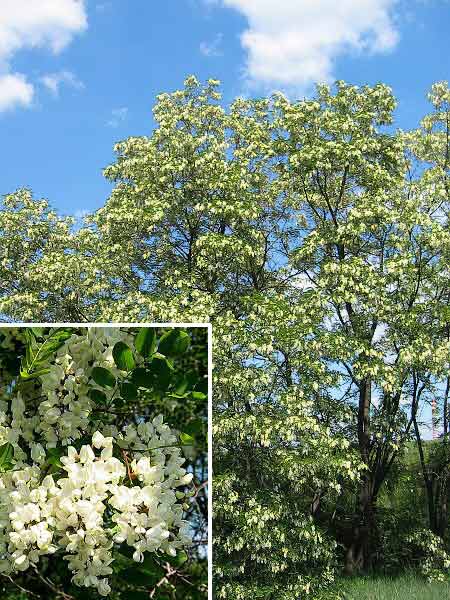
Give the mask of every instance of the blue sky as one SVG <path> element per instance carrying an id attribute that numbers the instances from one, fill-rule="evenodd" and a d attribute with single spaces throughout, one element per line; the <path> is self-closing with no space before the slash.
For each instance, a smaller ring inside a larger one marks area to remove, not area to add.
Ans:
<path id="1" fill-rule="evenodd" d="M 292 97 L 309 95 L 313 81 L 341 79 L 360 84 L 382 81 L 392 86 L 399 101 L 397 126 L 412 128 L 427 109 L 426 92 L 434 81 L 450 78 L 450 2 L 444 0 L 210 0 L 2 0 L 0 19 L 0 195 L 22 186 L 31 187 L 37 197 L 45 197 L 62 212 L 73 214 L 102 206 L 111 188 L 103 178 L 101 169 L 113 160 L 113 143 L 128 136 L 150 133 L 154 124 L 150 113 L 157 93 L 180 88 L 185 77 L 192 73 L 203 79 L 210 77 L 222 79 L 225 103 L 239 94 L 259 95 L 280 88 Z"/>

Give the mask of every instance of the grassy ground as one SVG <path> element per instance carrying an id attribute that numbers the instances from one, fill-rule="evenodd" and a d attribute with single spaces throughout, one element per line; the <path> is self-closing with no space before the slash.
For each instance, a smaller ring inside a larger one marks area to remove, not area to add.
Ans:
<path id="1" fill-rule="evenodd" d="M 413 576 L 406 575 L 395 579 L 385 578 L 361 578 L 347 581 L 344 586 L 346 600 L 450 600 L 450 584 L 446 583 L 438 584 L 429 584 Z"/>

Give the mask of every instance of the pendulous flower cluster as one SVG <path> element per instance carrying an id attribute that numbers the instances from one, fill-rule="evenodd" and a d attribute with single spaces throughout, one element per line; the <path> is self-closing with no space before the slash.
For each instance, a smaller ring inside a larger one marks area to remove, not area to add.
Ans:
<path id="1" fill-rule="evenodd" d="M 164 422 L 161 416 L 119 429 L 106 414 L 94 424 L 91 418 L 93 407 L 88 392 L 94 385 L 89 374 L 96 365 L 106 366 L 118 376 L 111 354 L 112 348 L 119 338 L 128 334 L 114 330 L 86 329 L 86 333 L 70 337 L 58 351 L 56 359 L 49 365 L 49 371 L 40 377 L 40 401 L 34 402 L 29 390 L 5 392 L 0 405 L 0 443 L 12 446 L 11 467 L 0 476 L 0 573 L 8 575 L 37 566 L 41 557 L 61 553 L 73 575 L 72 580 L 78 586 L 96 588 L 99 594 L 106 596 L 111 592 L 108 576 L 113 573 L 114 550 L 124 543 L 134 549 L 133 560 L 143 562 L 145 552 L 159 552 L 175 556 L 178 550 L 191 543 L 190 525 L 183 518 L 192 475 L 183 468 L 184 459 L 177 444 L 177 436 Z"/>

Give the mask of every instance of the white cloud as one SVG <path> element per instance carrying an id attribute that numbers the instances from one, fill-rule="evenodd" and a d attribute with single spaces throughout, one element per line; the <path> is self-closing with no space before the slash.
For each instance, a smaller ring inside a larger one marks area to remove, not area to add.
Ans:
<path id="1" fill-rule="evenodd" d="M 75 74 L 70 71 L 63 70 L 59 72 L 46 74 L 40 78 L 41 83 L 56 97 L 59 96 L 60 86 L 64 84 L 79 90 L 84 88 L 84 84 L 77 78 Z"/>
<path id="2" fill-rule="evenodd" d="M 83 0 L 2 0 L 2 5 L 0 13 L 0 60 L 9 60 L 14 52 L 24 47 L 49 47 L 55 52 L 61 51 L 72 39 L 75 34 L 85 29 L 87 25 L 87 19 Z"/>
<path id="3" fill-rule="evenodd" d="M 238 10 L 247 18 L 248 27 L 241 36 L 241 43 L 247 53 L 246 77 L 251 85 L 271 88 L 279 86 L 305 91 L 316 81 L 332 81 L 336 58 L 347 52 L 376 53 L 390 51 L 397 44 L 399 35 L 394 25 L 392 11 L 398 0 L 217 0 L 221 5 Z"/>
<path id="4" fill-rule="evenodd" d="M 117 127 L 122 123 L 124 122 L 128 115 L 128 108 L 124 107 L 120 108 L 114 109 L 111 112 L 111 117 L 110 119 L 107 123 L 108 126 L 116 128 Z"/>
<path id="5" fill-rule="evenodd" d="M 32 103 L 34 92 L 33 86 L 27 82 L 24 75 L 18 74 L 8 74 L 0 75 L 0 113 L 14 108 L 20 106 L 28 106 Z"/>
<path id="6" fill-rule="evenodd" d="M 18 51 L 24 49 L 49 48 L 53 53 L 58 53 L 70 43 L 74 35 L 87 28 L 87 19 L 85 7 L 85 0 L 1 0 L 0 21 L 0 77 L 3 82 L 0 89 L 0 110 L 6 110 L 20 104 L 24 106 L 31 104 L 34 91 L 33 85 L 26 81 L 26 75 L 17 73 L 11 74 L 11 62 Z"/>
<path id="7" fill-rule="evenodd" d="M 223 37 L 223 33 L 217 33 L 211 42 L 204 41 L 200 43 L 200 52 L 204 55 L 208 57 L 215 57 L 224 55 L 221 48 Z"/>

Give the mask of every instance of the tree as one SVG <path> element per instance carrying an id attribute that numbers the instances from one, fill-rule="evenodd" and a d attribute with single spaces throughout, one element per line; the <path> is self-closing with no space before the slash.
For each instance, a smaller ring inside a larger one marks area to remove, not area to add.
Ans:
<path id="1" fill-rule="evenodd" d="M 75 304 L 72 310 L 90 319 L 211 320 L 214 329 L 216 470 L 220 483 L 216 497 L 217 597 L 271 598 L 275 592 L 295 599 L 303 590 L 318 595 L 323 581 L 331 582 L 341 559 L 348 573 L 373 567 L 378 546 L 377 505 L 380 491 L 411 436 L 425 399 L 416 379 L 434 384 L 449 373 L 448 310 L 448 138 L 441 126 L 447 118 L 448 87 L 438 83 L 431 95 L 437 112 L 421 132 L 395 132 L 392 127 L 395 99 L 387 85 L 359 88 L 338 81 L 334 89 L 320 85 L 314 98 L 292 103 L 280 94 L 267 99 L 236 99 L 228 109 L 221 106 L 216 80 L 203 85 L 190 76 L 183 90 L 159 96 L 154 111 L 157 127 L 150 137 L 129 138 L 116 146 L 117 160 L 104 173 L 116 186 L 107 202 L 68 242 L 57 273 Z M 27 299 L 35 319 L 56 310 L 46 298 L 31 291 Z M 26 302 L 15 293 L 0 301 L 0 310 L 16 319 Z M 31 279 L 37 282 L 47 260 L 44 251 L 31 266 Z M 338 494 L 344 490 L 350 501 L 344 510 Z M 17 284 L 20 291 L 31 289 L 22 275 Z M 433 165 L 428 169 L 414 167 L 425 159 Z M 73 253 L 78 257 L 78 276 L 74 277 Z M 69 316 L 63 297 L 57 306 Z M 335 514 L 341 514 L 343 527 L 337 527 Z M 269 530 L 261 526 L 265 519 L 273 525 Z M 46 289 L 54 289 L 47 278 Z"/>
<path id="2" fill-rule="evenodd" d="M 405 440 L 411 426 L 403 403 L 413 403 L 408 388 L 413 368 L 426 368 L 430 374 L 448 366 L 448 342 L 440 341 L 433 326 L 439 311 L 440 278 L 445 269 L 445 258 L 436 250 L 435 233 L 448 241 L 447 225 L 434 218 L 436 199 L 428 200 L 413 192 L 405 181 L 409 164 L 403 158 L 403 137 L 377 129 L 391 122 L 391 113 L 395 105 L 392 95 L 385 86 L 359 89 L 338 83 L 337 94 L 332 98 L 327 88 L 320 89 L 316 115 L 301 104 L 288 111 L 290 160 L 286 170 L 289 181 L 302 195 L 300 209 L 305 220 L 300 246 L 294 252 L 294 262 L 310 281 L 317 295 L 325 299 L 330 310 L 330 324 L 323 338 L 323 352 L 349 386 L 349 395 L 354 390 L 358 399 L 355 426 L 359 452 L 365 467 L 355 509 L 352 543 L 347 547 L 346 568 L 348 572 L 371 565 L 371 536 L 375 531 L 375 515 L 377 496 L 392 463 Z"/>
<path id="3" fill-rule="evenodd" d="M 450 198 L 449 178 L 450 158 L 450 94 L 447 85 L 442 82 L 433 85 L 428 97 L 433 107 L 433 112 L 425 116 L 419 129 L 406 135 L 408 156 L 411 169 L 420 170 L 421 177 L 410 182 L 411 191 L 414 195 L 422 197 L 425 211 L 432 215 L 431 236 L 427 250 L 427 268 L 434 270 L 432 283 L 433 289 L 429 294 L 434 305 L 433 310 L 426 323 L 428 329 L 433 328 L 434 339 L 439 340 L 444 353 L 439 362 L 434 360 L 435 348 L 433 354 L 426 361 L 414 366 L 413 385 L 416 399 L 412 410 L 414 430 L 419 452 L 420 462 L 428 503 L 429 526 L 432 532 L 444 538 L 448 524 L 447 508 L 449 477 L 448 421 L 449 411 L 448 403 L 450 387 L 450 379 L 448 371 L 448 345 L 450 337 L 449 316 L 449 293 L 448 270 L 445 265 L 448 264 L 448 210 Z M 420 394 L 424 396 L 430 404 L 435 403 L 439 416 L 433 415 L 436 427 L 442 424 L 443 434 L 439 443 L 435 444 L 428 461 L 424 447 L 418 414 Z M 437 221 L 443 226 L 441 230 L 433 226 Z M 441 231 L 445 232 L 443 237 Z"/>

